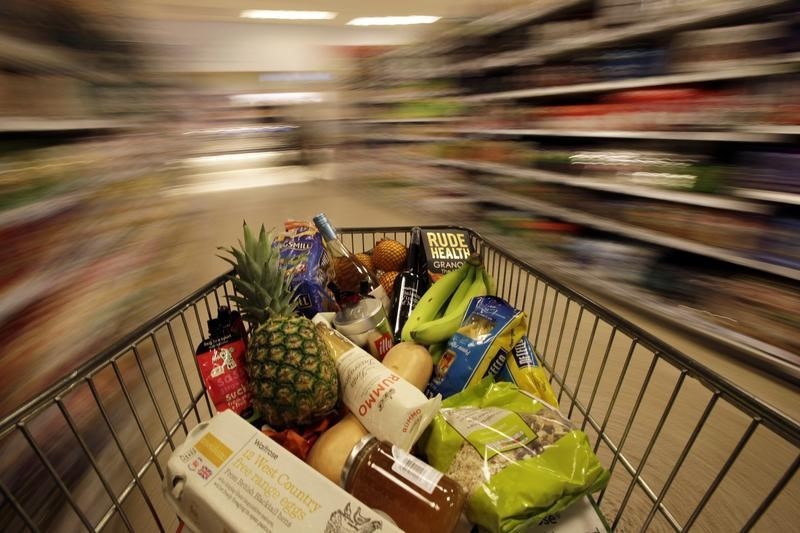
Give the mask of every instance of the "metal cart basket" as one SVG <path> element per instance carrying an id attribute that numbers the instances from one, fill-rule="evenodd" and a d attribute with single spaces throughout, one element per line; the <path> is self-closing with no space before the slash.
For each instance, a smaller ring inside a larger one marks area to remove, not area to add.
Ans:
<path id="1" fill-rule="evenodd" d="M 775 531 L 796 528 L 800 520 L 800 424 L 643 330 L 470 231 L 471 240 L 497 283 L 498 294 L 529 315 L 529 337 L 549 373 L 563 413 L 585 431 L 604 465 L 613 472 L 607 489 L 591 496 L 615 531 Z M 194 426 L 214 413 L 203 387 L 193 355 L 208 319 L 219 305 L 231 305 L 232 285 L 219 277 L 96 356 L 0 422 L 0 528 L 6 531 L 43 530 L 176 531 L 177 519 L 161 495 L 163 468 L 169 455 Z M 410 228 L 355 228 L 342 230 L 343 241 L 355 252 L 370 250 L 378 239 L 386 237 L 408 242 Z"/>

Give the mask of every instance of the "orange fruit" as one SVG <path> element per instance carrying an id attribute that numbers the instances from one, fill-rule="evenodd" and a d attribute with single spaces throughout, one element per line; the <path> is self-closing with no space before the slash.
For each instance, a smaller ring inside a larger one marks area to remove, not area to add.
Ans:
<path id="1" fill-rule="evenodd" d="M 384 272 L 384 273 L 380 275 L 379 280 L 384 289 L 389 297 L 391 298 L 392 296 L 394 285 L 396 279 L 400 272 L 394 271 Z"/>
<path id="2" fill-rule="evenodd" d="M 401 271 L 405 264 L 408 252 L 407 248 L 401 243 L 397 241 L 389 239 L 382 239 L 375 244 L 372 253 L 372 263 L 374 268 L 386 272 L 394 272 Z"/>

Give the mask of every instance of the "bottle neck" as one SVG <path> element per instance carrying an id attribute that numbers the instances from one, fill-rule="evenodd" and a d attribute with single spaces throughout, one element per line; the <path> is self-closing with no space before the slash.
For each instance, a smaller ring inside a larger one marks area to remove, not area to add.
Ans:
<path id="1" fill-rule="evenodd" d="M 421 237 L 421 230 L 418 228 L 413 228 L 412 234 L 408 249 L 408 254 L 405 267 L 405 270 L 420 273 L 416 271 L 420 269 L 421 263 L 420 259 L 425 256 L 422 250 Z"/>
<path id="2" fill-rule="evenodd" d="M 327 218 L 324 214 L 316 215 L 313 220 L 318 230 L 327 243 L 328 242 L 339 240 L 335 229 Z"/>

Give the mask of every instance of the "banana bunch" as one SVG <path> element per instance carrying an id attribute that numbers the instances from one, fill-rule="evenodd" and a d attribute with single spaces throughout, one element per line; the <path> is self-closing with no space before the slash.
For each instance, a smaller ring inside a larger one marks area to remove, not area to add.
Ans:
<path id="1" fill-rule="evenodd" d="M 406 322 L 401 334 L 402 341 L 412 341 L 429 346 L 446 342 L 458 329 L 469 304 L 473 298 L 494 293 L 493 281 L 482 265 L 480 255 L 474 254 L 467 259 L 462 267 L 446 274 L 431 286 L 421 298 Z"/>

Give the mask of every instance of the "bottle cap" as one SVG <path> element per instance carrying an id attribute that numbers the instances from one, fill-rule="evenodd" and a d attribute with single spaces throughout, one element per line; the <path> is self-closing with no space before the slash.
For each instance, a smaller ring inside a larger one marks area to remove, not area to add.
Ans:
<path id="1" fill-rule="evenodd" d="M 333 240 L 337 238 L 335 229 L 334 229 L 324 213 L 320 213 L 313 218 L 313 221 L 320 233 L 326 241 Z"/>
<path id="2" fill-rule="evenodd" d="M 341 487 L 346 489 L 347 480 L 354 464 L 370 442 L 378 439 L 369 433 L 360 439 L 352 448 L 343 466 L 341 474 L 340 483 Z"/>

